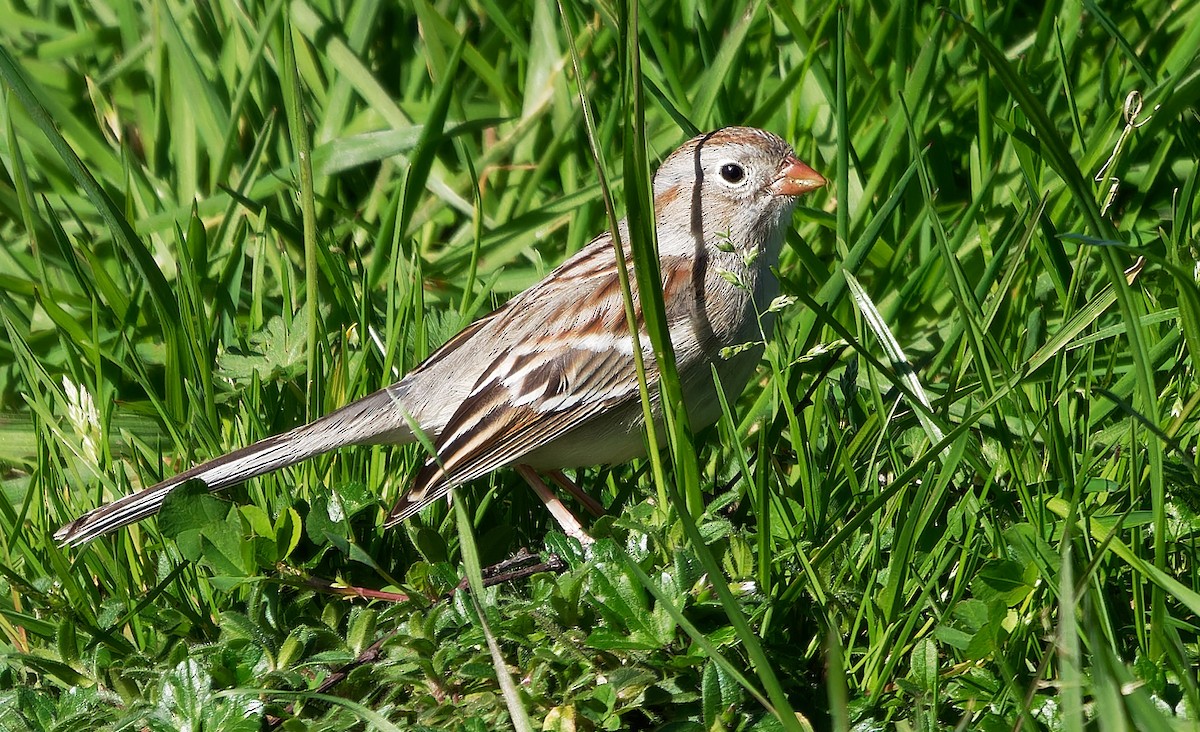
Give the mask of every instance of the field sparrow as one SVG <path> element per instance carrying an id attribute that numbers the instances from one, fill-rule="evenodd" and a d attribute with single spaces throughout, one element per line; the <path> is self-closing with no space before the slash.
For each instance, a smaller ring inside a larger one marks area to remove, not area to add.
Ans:
<path id="1" fill-rule="evenodd" d="M 433 440 L 438 459 L 430 458 L 392 510 L 387 525 L 406 519 L 459 485 L 503 466 L 513 466 L 547 499 L 537 472 L 549 473 L 562 483 L 561 468 L 618 463 L 644 455 L 643 414 L 611 235 L 606 231 L 544 278 L 495 311 L 465 328 L 397 383 L 307 424 L 203 463 L 158 484 L 94 510 L 57 530 L 55 539 L 74 546 L 156 513 L 169 491 L 187 480 L 198 479 L 215 491 L 345 445 L 414 442 L 413 422 Z M 654 203 L 666 313 L 690 423 L 697 428 L 711 424 L 721 415 L 711 371 L 714 365 L 727 396 L 736 397 L 755 369 L 761 349 L 747 349 L 723 359 L 722 348 L 761 340 L 772 329 L 768 307 L 779 289 L 772 274 L 796 198 L 827 183 L 774 134 L 753 128 L 732 127 L 694 137 L 665 159 L 654 177 Z M 635 312 L 655 411 L 659 415 L 656 367 L 639 305 Z M 628 242 L 627 222 L 619 222 L 621 241 Z"/>

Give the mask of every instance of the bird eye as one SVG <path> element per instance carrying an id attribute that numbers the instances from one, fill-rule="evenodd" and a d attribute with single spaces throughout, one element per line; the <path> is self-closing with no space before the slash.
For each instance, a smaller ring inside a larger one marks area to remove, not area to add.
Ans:
<path id="1" fill-rule="evenodd" d="M 741 166 L 735 163 L 726 163 L 721 166 L 719 173 L 722 179 L 731 184 L 736 184 L 742 181 L 745 175 L 745 171 Z"/>

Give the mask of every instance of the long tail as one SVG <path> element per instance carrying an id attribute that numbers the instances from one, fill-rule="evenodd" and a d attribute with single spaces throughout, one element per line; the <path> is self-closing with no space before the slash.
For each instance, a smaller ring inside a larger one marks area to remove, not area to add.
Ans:
<path id="1" fill-rule="evenodd" d="M 267 438 L 201 464 L 162 482 L 91 511 L 59 529 L 53 536 L 61 545 L 76 546 L 157 513 L 167 495 L 172 489 L 189 480 L 196 479 L 203 481 L 211 491 L 217 491 L 346 445 L 376 443 L 407 443 L 414 439 L 401 399 L 407 390 L 402 382 L 363 398 L 314 421 L 285 433 Z"/>

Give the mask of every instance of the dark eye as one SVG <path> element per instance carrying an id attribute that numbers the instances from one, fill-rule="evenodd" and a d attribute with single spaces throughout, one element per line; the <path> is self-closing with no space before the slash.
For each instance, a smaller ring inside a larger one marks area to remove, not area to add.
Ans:
<path id="1" fill-rule="evenodd" d="M 719 173 L 726 182 L 733 184 L 741 182 L 745 175 L 744 169 L 739 165 L 735 163 L 726 163 L 721 166 Z"/>

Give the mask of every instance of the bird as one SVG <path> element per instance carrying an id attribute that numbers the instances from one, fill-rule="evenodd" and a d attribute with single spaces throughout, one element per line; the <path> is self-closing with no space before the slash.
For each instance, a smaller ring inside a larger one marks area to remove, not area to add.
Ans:
<path id="1" fill-rule="evenodd" d="M 507 466 L 515 468 L 551 507 L 540 472 L 571 489 L 561 469 L 623 463 L 645 455 L 644 417 L 635 364 L 634 341 L 625 309 L 612 231 L 605 231 L 536 283 L 457 333 L 397 382 L 301 426 L 204 462 L 150 487 L 94 509 L 58 529 L 53 538 L 62 546 L 77 546 L 157 513 L 170 490 L 196 479 L 215 492 L 344 446 L 412 443 L 423 432 L 435 448 L 383 523 L 392 526 L 448 494 L 450 489 Z M 773 326 L 772 303 L 780 288 L 774 272 L 797 197 L 826 185 L 826 179 L 797 157 L 791 145 L 771 132 L 749 127 L 727 127 L 692 137 L 664 159 L 653 177 L 653 203 L 665 312 L 689 423 L 698 430 L 721 417 L 714 368 L 726 397 L 737 398 L 754 372 Z M 632 254 L 623 248 L 653 417 L 661 427 L 663 411 L 657 387 L 659 375 L 638 297 Z M 629 223 L 624 219 L 616 226 L 620 241 L 629 242 Z"/>

